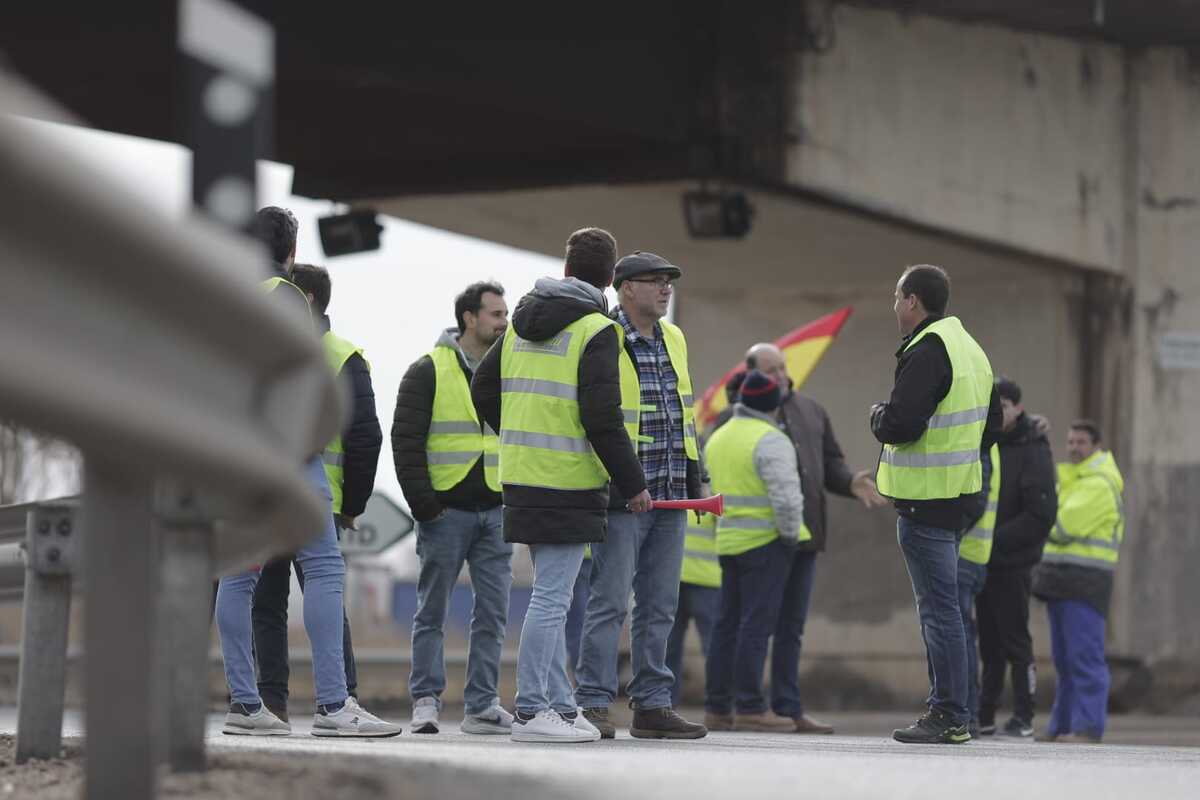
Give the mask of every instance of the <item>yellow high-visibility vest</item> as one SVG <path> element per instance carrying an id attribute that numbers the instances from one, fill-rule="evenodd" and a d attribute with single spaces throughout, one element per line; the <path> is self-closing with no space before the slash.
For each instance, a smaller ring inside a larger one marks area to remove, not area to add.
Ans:
<path id="1" fill-rule="evenodd" d="M 1122 496 L 1124 481 L 1111 452 L 1100 450 L 1079 464 L 1058 464 L 1058 511 L 1056 523 L 1044 548 L 1042 559 L 1044 563 L 1072 564 L 1110 571 L 1115 570 L 1124 533 L 1125 523 Z"/>
<path id="2" fill-rule="evenodd" d="M 624 334 L 620 326 L 602 313 L 596 312 L 576 320 L 550 339 L 536 342 L 523 339 L 511 328 L 506 331 L 501 350 L 501 384 L 500 479 L 503 484 L 528 486 L 561 490 L 583 490 L 604 488 L 609 480 L 608 472 L 590 445 L 580 419 L 578 372 L 584 350 L 593 337 L 608 329 L 614 329 L 619 337 Z"/>
<path id="3" fill-rule="evenodd" d="M 980 447 L 989 409 L 993 383 L 992 369 L 985 353 L 956 317 L 945 317 L 930 324 L 909 342 L 905 349 L 910 349 L 928 335 L 936 334 L 943 341 L 952 369 L 952 384 L 945 397 L 941 400 L 921 437 L 915 442 L 883 446 L 876 478 L 879 493 L 895 499 L 920 500 L 948 499 L 978 492 L 982 487 Z"/>
<path id="4" fill-rule="evenodd" d="M 716 544 L 717 518 L 710 514 L 703 515 L 699 523 L 693 513 L 689 512 L 684 547 L 684 553 L 681 574 L 681 582 L 704 587 L 719 588 L 721 584 L 721 570 Z"/>
<path id="5" fill-rule="evenodd" d="M 724 495 L 725 515 L 717 521 L 716 547 L 718 555 L 736 555 L 767 544 L 779 536 L 774 515 L 766 485 L 754 466 L 754 451 L 760 440 L 771 434 L 784 435 L 779 429 L 766 421 L 751 417 L 735 416 L 713 434 L 705 450 L 706 463 L 714 492 Z M 807 527 L 802 522 L 798 541 L 808 541 L 813 537 Z"/>
<path id="6" fill-rule="evenodd" d="M 451 346 L 437 345 L 429 354 L 435 368 L 436 378 L 431 424 L 426 442 L 426 454 L 433 488 L 438 491 L 448 491 L 465 479 L 480 458 L 484 459 L 485 483 L 494 491 L 501 491 L 499 472 L 499 438 L 485 422 L 481 423 L 471 397 L 469 384 L 463 372 L 458 351 Z"/>
<path id="7" fill-rule="evenodd" d="M 323 451 L 322 458 L 332 498 L 332 507 L 335 514 L 341 513 L 342 507 L 344 480 L 344 450 L 342 438 L 339 434 Z M 352 343 L 338 336 L 328 330 L 322 337 L 322 342 L 328 363 L 335 374 L 340 374 L 345 364 L 353 354 L 363 355 L 363 350 Z M 369 371 L 371 366 L 363 357 Z"/>
<path id="8" fill-rule="evenodd" d="M 960 557 L 972 563 L 986 565 L 989 561 L 992 548 L 1000 486 L 1000 465 L 999 448 L 997 444 L 993 444 L 990 450 L 992 468 L 985 511 L 978 521 L 965 535 L 960 545 L 959 552 Z"/>

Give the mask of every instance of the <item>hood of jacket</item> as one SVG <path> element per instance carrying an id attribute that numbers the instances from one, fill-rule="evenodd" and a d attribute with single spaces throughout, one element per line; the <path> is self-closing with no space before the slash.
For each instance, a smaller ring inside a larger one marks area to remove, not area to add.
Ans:
<path id="1" fill-rule="evenodd" d="M 542 341 L 552 338 L 569 325 L 591 313 L 608 314 L 607 301 L 602 291 L 576 278 L 569 277 L 564 279 L 546 278 L 538 279 L 533 290 L 521 298 L 512 316 L 512 326 L 517 335 L 529 341 Z"/>
<path id="2" fill-rule="evenodd" d="M 1099 450 L 1091 456 L 1078 464 L 1066 463 L 1060 463 L 1057 468 L 1060 496 L 1067 491 L 1078 481 L 1084 478 L 1098 476 L 1105 478 L 1112 483 L 1118 492 L 1123 492 L 1124 486 L 1123 476 L 1120 471 L 1111 452 L 1103 450 Z"/>

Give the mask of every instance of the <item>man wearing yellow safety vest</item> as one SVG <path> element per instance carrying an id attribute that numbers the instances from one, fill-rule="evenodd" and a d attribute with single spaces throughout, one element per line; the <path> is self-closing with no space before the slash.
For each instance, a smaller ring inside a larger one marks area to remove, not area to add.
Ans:
<path id="1" fill-rule="evenodd" d="M 535 574 L 518 650 L 516 716 L 511 729 L 513 742 L 590 742 L 599 740 L 600 732 L 580 712 L 567 674 L 565 621 L 586 545 L 605 540 L 611 482 L 636 514 L 650 511 L 651 499 L 625 424 L 618 359 L 622 337 L 619 326 L 608 316 L 604 290 L 613 280 L 617 242 L 603 229 L 587 228 L 574 232 L 567 241 L 564 279 L 542 278 L 518 304 L 511 327 L 482 360 L 472 382 L 472 397 L 482 419 L 500 434 L 500 473 L 505 541 L 528 544 Z"/>
<path id="2" fill-rule="evenodd" d="M 327 270 L 310 264 L 293 264 L 290 280 L 307 296 L 314 315 L 330 367 L 349 390 L 353 412 L 343 433 L 327 446 L 322 458 L 331 495 L 334 517 L 339 529 L 354 527 L 354 519 L 362 513 L 373 490 L 382 437 L 368 364 L 360 348 L 333 333 L 327 311 L 331 297 L 331 281 Z M 266 705 L 283 719 L 287 719 L 288 684 L 290 673 L 288 658 L 288 600 L 293 566 L 302 591 L 305 585 L 303 568 L 294 557 L 276 558 L 264 565 L 256 590 L 253 614 L 259 690 Z M 348 692 L 356 696 L 357 678 L 348 619 L 343 617 L 343 648 Z"/>
<path id="3" fill-rule="evenodd" d="M 609 501 L 607 539 L 592 546 L 591 580 L 576 674 L 578 683 L 577 698 L 589 720 L 609 739 L 616 735 L 607 710 L 618 694 L 618 645 L 631 591 L 634 599 L 631 642 L 632 678 L 628 690 L 635 711 L 629 733 L 636 738 L 699 739 L 707 734 L 705 726 L 684 720 L 673 710 L 672 693 L 675 678 L 666 665 L 667 642 L 676 612 L 687 515 L 681 510 L 658 509 L 638 516 L 629 512 L 618 488 Z M 703 480 L 693 417 L 693 397 L 686 340 L 681 329 L 664 319 L 680 269 L 657 254 L 638 251 L 623 258 L 616 264 L 614 282 L 620 304 L 613 318 L 621 330 L 620 375 L 624 421 L 635 444 L 650 496 L 656 500 L 701 498 Z"/>
<path id="4" fill-rule="evenodd" d="M 982 482 L 986 490 L 975 494 L 976 511 L 971 514 L 976 518 L 960 541 L 957 571 L 958 597 L 967 648 L 967 707 L 970 715 L 968 729 L 973 739 L 979 735 L 979 662 L 975 608 L 976 597 L 983 588 L 987 575 L 987 565 L 991 555 L 998 497 L 1000 492 L 1000 459 L 998 443 L 981 448 Z"/>
<path id="5" fill-rule="evenodd" d="M 666 665 L 674 677 L 671 696 L 672 706 L 678 708 L 682 701 L 684 648 L 688 625 L 694 621 L 700 640 L 702 656 L 707 657 L 712 631 L 719 608 L 721 573 L 716 546 L 716 517 L 712 515 L 698 515 L 689 513 L 685 537 L 677 609 L 667 644 Z"/>
<path id="6" fill-rule="evenodd" d="M 804 501 L 794 445 L 779 425 L 782 388 L 775 379 L 755 369 L 745 377 L 732 419 L 710 436 L 704 455 L 714 490 L 725 497 L 725 515 L 717 522 L 716 545 L 721 571 L 720 607 L 707 654 L 706 683 L 706 725 L 713 730 L 795 732 L 795 721 L 770 710 L 762 686 L 769 640 L 776 630 L 786 584 L 797 544 L 812 538 L 804 522 Z"/>
<path id="7" fill-rule="evenodd" d="M 401 727 L 384 721 L 365 711 L 348 691 L 343 654 L 344 614 L 343 600 L 345 569 L 331 507 L 325 524 L 294 557 L 305 577 L 304 621 L 312 649 L 316 709 L 311 734 L 326 737 L 389 737 L 401 734 Z M 252 607 L 261 572 L 257 567 L 219 580 L 215 612 L 231 704 L 222 730 L 225 734 L 258 736 L 289 735 L 291 726 L 266 707 L 257 687 L 253 646 Z M 268 249 L 275 274 L 261 286 L 286 309 L 312 323 L 311 313 L 305 293 L 288 279 L 295 258 L 298 223 L 289 210 L 270 206 L 259 211 L 255 222 L 258 235 Z M 303 468 L 313 491 L 333 503 L 320 453 L 309 458 Z"/>
<path id="8" fill-rule="evenodd" d="M 970 741 L 967 678 L 967 647 L 958 595 L 958 543 L 971 520 L 972 497 L 983 490 L 981 448 L 999 433 L 1003 418 L 988 357 L 955 316 L 944 316 L 950 299 L 950 278 L 939 266 L 917 265 L 904 270 L 894 292 L 894 310 L 903 340 L 898 352 L 894 387 L 888 402 L 874 404 L 869 417 L 873 434 L 883 445 L 876 477 L 879 493 L 892 499 L 898 513 L 898 540 L 911 579 L 927 653 L 931 683 L 927 712 L 909 727 L 894 731 L 893 738 L 906 743 L 964 743 Z"/>
<path id="9" fill-rule="evenodd" d="M 417 522 L 417 550 L 420 561 L 417 608 L 412 627 L 412 666 L 409 687 L 413 704 L 412 733 L 439 733 L 439 713 L 446 682 L 443 646 L 444 631 L 451 595 L 465 561 L 470 571 L 473 605 L 464 694 L 465 717 L 460 730 L 472 734 L 510 734 L 512 717 L 500 704 L 497 686 L 509 601 L 512 547 L 503 536 L 498 460 L 500 443 L 493 428 L 481 421 L 470 396 L 470 380 L 487 350 L 506 333 L 508 314 L 503 287 L 493 282 L 477 282 L 467 287 L 455 300 L 456 327 L 443 331 L 430 352 L 411 365 L 400 383 L 392 432 L 392 444 L 396 470 L 405 498 Z"/>
<path id="10" fill-rule="evenodd" d="M 1058 465 L 1058 517 L 1034 574 L 1033 593 L 1047 603 L 1053 659 L 1057 677 L 1055 697 L 1046 733 L 1050 741 L 1098 743 L 1104 735 L 1110 677 L 1104 653 L 1105 623 L 1113 588 L 1113 580 L 1125 527 L 1122 497 L 1124 482 L 1112 453 L 1101 448 L 1100 428 L 1092 421 L 1080 420 L 1071 424 L 1067 439 L 1068 463 Z"/>

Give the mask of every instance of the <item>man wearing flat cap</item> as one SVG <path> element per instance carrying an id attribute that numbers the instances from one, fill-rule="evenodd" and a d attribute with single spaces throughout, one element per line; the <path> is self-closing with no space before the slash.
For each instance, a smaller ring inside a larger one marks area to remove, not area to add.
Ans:
<path id="1" fill-rule="evenodd" d="M 633 515 L 615 487 L 611 492 L 606 540 L 592 545 L 592 573 L 577 672 L 577 699 L 586 717 L 608 739 L 616 735 L 607 713 L 618 692 L 618 642 L 631 591 L 634 596 L 631 643 L 633 674 L 628 690 L 635 711 L 630 734 L 637 738 L 697 739 L 706 736 L 706 727 L 684 720 L 672 710 L 673 675 L 666 663 L 666 650 L 677 607 L 687 511 L 659 509 Z M 688 366 L 686 341 L 680 328 L 664 320 L 675 283 L 682 270 L 656 254 L 638 251 L 617 262 L 614 281 L 620 304 L 613 318 L 625 334 L 619 361 L 622 405 L 626 427 L 636 447 L 652 500 L 700 498 L 703 479 L 693 417 L 693 392 Z"/>

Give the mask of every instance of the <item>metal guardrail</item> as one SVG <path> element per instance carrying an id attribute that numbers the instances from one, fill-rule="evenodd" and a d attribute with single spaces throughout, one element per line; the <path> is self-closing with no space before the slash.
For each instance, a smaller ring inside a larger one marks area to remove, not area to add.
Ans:
<path id="1" fill-rule="evenodd" d="M 341 397 L 310 325 L 273 303 L 255 286 L 267 271 L 257 248 L 197 218 L 179 224 L 125 196 L 68 155 L 41 141 L 28 125 L 4 116 L 11 80 L 0 81 L 0 325 L 0 415 L 72 442 L 84 455 L 84 489 L 75 524 L 86 541 L 79 562 L 88 592 L 84 615 L 85 687 L 88 744 L 86 795 L 92 798 L 148 798 L 154 795 L 156 763 L 167 755 L 176 767 L 203 766 L 204 683 L 213 577 L 303 545 L 330 510 L 303 480 L 301 461 L 334 436 L 340 424 Z M 39 634 L 26 615 L 25 652 Z"/>

